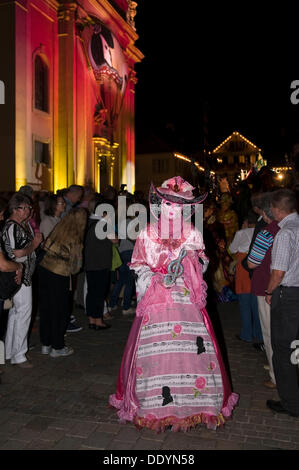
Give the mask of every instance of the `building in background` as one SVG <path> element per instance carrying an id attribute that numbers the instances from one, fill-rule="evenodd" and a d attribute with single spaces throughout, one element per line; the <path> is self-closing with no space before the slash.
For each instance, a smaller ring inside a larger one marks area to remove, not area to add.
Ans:
<path id="1" fill-rule="evenodd" d="M 83 0 L 78 1 L 55 0 L 7 0 L 0 5 L 0 35 L 2 40 L 0 78 L 5 90 L 5 104 L 0 106 L 0 141 L 2 156 L 1 161 L 0 184 L 1 190 L 14 190 L 27 183 L 36 189 L 58 190 L 74 183 L 93 186 L 98 192 L 108 185 L 120 186 L 123 182 L 131 192 L 135 189 L 134 89 L 136 82 L 135 64 L 143 59 L 142 53 L 136 48 L 135 43 L 138 38 L 134 21 L 137 3 L 129 0 Z"/>
<path id="2" fill-rule="evenodd" d="M 210 155 L 211 166 L 213 167 L 217 175 L 221 175 L 226 174 L 229 182 L 234 182 L 236 178 L 244 179 L 252 167 L 258 166 L 260 161 L 262 161 L 261 150 L 253 143 L 236 131 L 229 136 L 212 151 Z M 263 161 L 263 165 L 267 163 Z"/>
<path id="3" fill-rule="evenodd" d="M 167 151 L 163 152 L 155 152 L 140 154 L 136 154 L 136 189 L 141 191 L 145 194 L 148 194 L 152 182 L 155 186 L 159 186 L 166 180 L 176 175 L 180 175 L 184 179 L 190 182 L 193 186 L 199 190 L 202 189 L 201 185 L 204 175 L 204 168 L 196 161 L 192 160 L 192 158 L 177 152 Z"/>

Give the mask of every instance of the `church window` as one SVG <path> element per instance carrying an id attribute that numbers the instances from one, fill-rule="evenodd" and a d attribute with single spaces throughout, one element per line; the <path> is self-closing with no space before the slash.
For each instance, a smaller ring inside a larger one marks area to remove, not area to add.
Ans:
<path id="1" fill-rule="evenodd" d="M 50 163 L 50 146 L 48 142 L 38 141 L 40 140 L 35 140 L 34 143 L 34 160 L 36 164 L 44 164 L 48 166 Z"/>
<path id="2" fill-rule="evenodd" d="M 39 55 L 36 55 L 34 63 L 35 82 L 34 83 L 34 108 L 45 112 L 49 112 L 49 92 L 48 88 L 49 82 L 49 73 L 47 64 L 44 61 Z"/>

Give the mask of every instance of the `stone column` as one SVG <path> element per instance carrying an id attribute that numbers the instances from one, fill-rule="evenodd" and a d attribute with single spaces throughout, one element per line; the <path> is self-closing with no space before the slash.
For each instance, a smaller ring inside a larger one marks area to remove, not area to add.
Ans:
<path id="1" fill-rule="evenodd" d="M 130 71 L 128 85 L 125 94 L 122 118 L 122 131 L 121 142 L 122 142 L 120 154 L 121 162 L 121 183 L 127 184 L 127 190 L 130 192 L 134 192 L 135 188 L 135 85 L 137 81 L 136 73 L 132 68 Z"/>
<path id="2" fill-rule="evenodd" d="M 59 60 L 58 99 L 58 150 L 54 160 L 54 182 L 55 190 L 66 187 L 75 182 L 75 170 L 74 159 L 76 150 L 75 145 L 76 141 L 74 115 L 75 117 L 75 54 L 76 40 L 75 31 L 75 13 L 77 6 L 75 3 L 64 1 L 60 6 L 58 12 L 58 38 Z"/>

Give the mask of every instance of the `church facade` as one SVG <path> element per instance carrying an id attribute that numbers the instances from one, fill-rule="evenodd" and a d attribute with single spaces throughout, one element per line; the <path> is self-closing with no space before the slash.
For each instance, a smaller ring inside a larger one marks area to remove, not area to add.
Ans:
<path id="1" fill-rule="evenodd" d="M 118 187 L 126 183 L 129 191 L 133 191 L 135 186 L 134 109 L 134 96 L 137 79 L 134 65 L 143 59 L 143 55 L 134 44 L 138 38 L 135 26 L 136 3 L 128 0 L 83 0 L 78 1 L 55 0 L 7 0 L 0 7 L 0 22 L 2 41 L 0 79 L 4 89 L 4 102 L 0 107 L 1 130 L 0 135 L 1 152 L 4 157 L 1 164 L 0 183 L 1 190 L 14 190 L 25 184 L 29 184 L 35 189 L 57 190 L 73 184 L 88 185 L 99 191 L 110 185 Z"/>

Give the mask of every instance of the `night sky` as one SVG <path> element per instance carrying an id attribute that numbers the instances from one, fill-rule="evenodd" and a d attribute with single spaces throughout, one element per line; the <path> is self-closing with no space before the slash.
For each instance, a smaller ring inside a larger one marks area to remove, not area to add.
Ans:
<path id="1" fill-rule="evenodd" d="M 297 13 L 294 9 L 289 10 L 281 4 L 261 9 L 248 2 L 240 4 L 238 8 L 228 8 L 212 2 L 210 8 L 195 0 L 176 1 L 162 0 L 158 3 L 148 0 L 139 0 L 135 22 L 139 38 L 136 44 L 145 56 L 143 62 L 137 65 L 138 82 L 136 86 L 136 152 L 141 153 L 156 147 L 158 151 L 167 146 L 187 154 L 199 152 L 203 147 L 203 114 L 208 116 L 208 150 L 212 150 L 234 131 L 238 131 L 262 149 L 262 155 L 272 163 L 284 163 L 284 155 L 291 152 L 293 145 L 299 141 L 299 105 L 292 105 L 290 98 L 292 91 L 290 87 L 292 81 L 299 79 L 299 43 Z"/>

